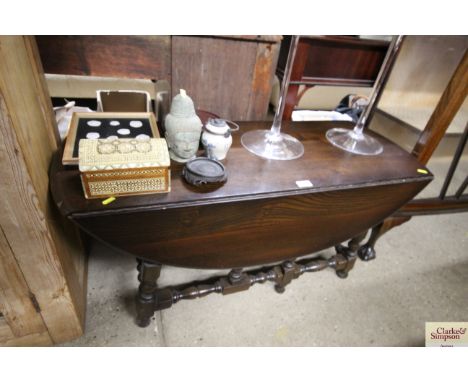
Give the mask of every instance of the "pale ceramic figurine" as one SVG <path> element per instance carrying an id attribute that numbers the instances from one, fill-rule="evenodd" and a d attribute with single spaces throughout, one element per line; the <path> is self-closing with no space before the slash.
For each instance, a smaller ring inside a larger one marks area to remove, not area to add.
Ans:
<path id="1" fill-rule="evenodd" d="M 203 132 L 201 140 L 205 150 L 211 149 L 211 155 L 214 159 L 221 160 L 225 159 L 228 151 L 232 144 L 232 138 L 231 133 L 238 130 L 240 126 L 233 122 L 218 118 L 215 119 L 209 118 L 205 126 L 205 131 Z M 236 127 L 231 129 L 228 124 L 228 122 Z"/>
<path id="2" fill-rule="evenodd" d="M 183 163 L 195 157 L 199 146 L 200 137 L 202 129 L 202 123 L 200 119 L 196 114 L 194 104 L 191 98 L 186 94 L 185 90 L 181 89 L 179 94 L 174 97 L 171 106 L 170 112 L 165 119 L 165 135 L 169 148 L 170 157 L 175 161 Z"/>

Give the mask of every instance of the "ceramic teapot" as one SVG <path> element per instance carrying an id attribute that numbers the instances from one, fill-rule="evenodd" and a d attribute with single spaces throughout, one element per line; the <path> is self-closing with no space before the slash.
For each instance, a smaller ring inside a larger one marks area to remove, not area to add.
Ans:
<path id="1" fill-rule="evenodd" d="M 199 146 L 200 137 L 202 129 L 202 123 L 195 110 L 194 104 L 191 98 L 186 94 L 185 90 L 180 89 L 180 93 L 175 96 L 172 102 L 170 112 L 165 119 L 165 135 L 169 148 L 170 158 L 176 161 L 184 163 L 195 157 Z"/>
<path id="2" fill-rule="evenodd" d="M 205 149 L 206 150 L 210 149 L 210 156 L 217 160 L 221 160 L 225 159 L 228 151 L 232 144 L 232 139 L 231 132 L 239 130 L 239 125 L 235 124 L 234 122 L 225 120 L 220 118 L 209 118 L 204 127 L 204 130 L 202 134 L 202 143 Z M 229 124 L 233 125 L 235 128 L 230 128 Z"/>

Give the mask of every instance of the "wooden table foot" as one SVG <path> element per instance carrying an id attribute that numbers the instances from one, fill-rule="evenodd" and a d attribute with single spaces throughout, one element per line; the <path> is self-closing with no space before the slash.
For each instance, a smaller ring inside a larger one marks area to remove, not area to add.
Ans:
<path id="1" fill-rule="evenodd" d="M 375 259 L 376 255 L 376 253 L 374 247 L 377 240 L 380 236 L 383 223 L 380 224 L 372 228 L 371 234 L 367 242 L 359 248 L 358 253 L 359 258 L 363 261 L 369 261 Z"/>
<path id="2" fill-rule="evenodd" d="M 352 239 L 348 242 L 348 246 L 340 245 L 334 246 L 337 253 L 335 257 L 336 261 L 335 271 L 337 276 L 343 279 L 347 278 L 350 270 L 353 269 L 355 263 L 358 256 L 358 251 L 360 248 L 360 244 L 362 240 L 366 237 L 367 232 L 364 232 Z"/>
<path id="3" fill-rule="evenodd" d="M 145 260 L 137 259 L 138 265 L 137 264 L 138 273 L 138 279 L 140 283 L 138 290 L 136 301 L 136 310 L 137 314 L 136 321 L 138 326 L 145 327 L 149 325 L 154 314 L 156 306 L 157 279 L 159 278 L 161 270 L 161 264 L 153 263 Z"/>

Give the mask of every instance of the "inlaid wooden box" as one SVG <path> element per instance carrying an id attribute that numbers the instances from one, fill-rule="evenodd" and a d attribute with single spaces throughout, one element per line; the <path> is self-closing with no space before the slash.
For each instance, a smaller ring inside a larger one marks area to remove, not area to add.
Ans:
<path id="1" fill-rule="evenodd" d="M 136 139 L 107 139 L 82 139 L 79 143 L 79 166 L 84 193 L 86 198 L 102 198 L 112 196 L 138 195 L 170 192 L 170 160 L 166 140 L 161 138 Z"/>
<path id="2" fill-rule="evenodd" d="M 97 138 L 104 139 L 109 137 L 116 138 L 130 138 L 143 137 L 158 138 L 160 137 L 155 117 L 153 113 L 108 112 L 98 112 L 94 113 L 73 113 L 63 155 L 62 162 L 65 165 L 78 165 L 78 157 L 79 141 L 88 138 L 88 139 Z"/>

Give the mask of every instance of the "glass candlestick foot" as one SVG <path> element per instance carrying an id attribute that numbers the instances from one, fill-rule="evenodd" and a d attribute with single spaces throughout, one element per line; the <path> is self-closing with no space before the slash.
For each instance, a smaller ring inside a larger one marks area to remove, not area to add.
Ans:
<path id="1" fill-rule="evenodd" d="M 275 133 L 270 130 L 253 130 L 243 134 L 241 138 L 241 143 L 246 149 L 254 154 L 264 158 L 276 160 L 290 160 L 298 158 L 302 156 L 304 152 L 304 148 L 301 142 L 290 135 L 282 133 Z"/>
<path id="2" fill-rule="evenodd" d="M 330 143 L 339 148 L 352 153 L 362 155 L 377 155 L 383 153 L 383 146 L 375 139 L 366 134 L 362 133 L 362 131 L 358 131 L 341 128 L 334 128 L 327 131 L 326 137 Z"/>

